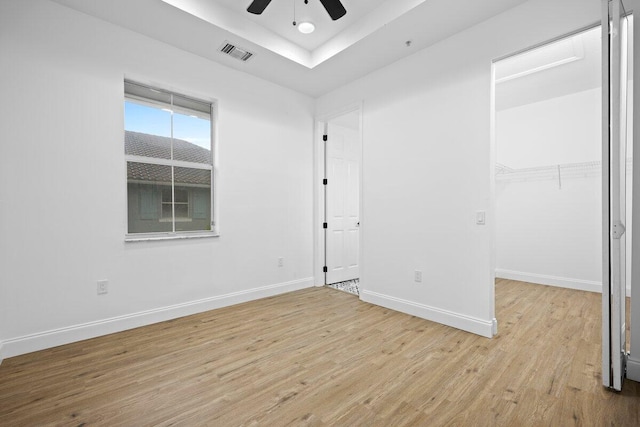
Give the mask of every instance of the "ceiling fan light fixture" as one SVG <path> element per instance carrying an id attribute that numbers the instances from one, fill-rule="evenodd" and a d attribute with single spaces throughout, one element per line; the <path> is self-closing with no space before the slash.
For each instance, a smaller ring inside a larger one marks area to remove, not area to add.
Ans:
<path id="1" fill-rule="evenodd" d="M 298 30 L 302 33 L 304 34 L 308 34 L 312 33 L 315 29 L 315 25 L 313 23 L 309 22 L 300 22 L 297 26 Z"/>

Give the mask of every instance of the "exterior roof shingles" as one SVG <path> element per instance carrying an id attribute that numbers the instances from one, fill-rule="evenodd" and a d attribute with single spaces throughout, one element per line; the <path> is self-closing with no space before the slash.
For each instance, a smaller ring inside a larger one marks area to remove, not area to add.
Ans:
<path id="1" fill-rule="evenodd" d="M 171 159 L 171 138 L 130 131 L 125 131 L 125 154 L 146 157 L 165 159 Z M 145 181 L 171 184 L 171 166 L 158 165 L 134 162 L 127 162 L 127 180 Z M 211 164 L 211 155 L 210 151 L 189 142 L 178 139 L 173 139 L 174 160 Z M 210 170 L 179 167 L 174 167 L 175 184 L 188 184 L 211 185 L 211 174 Z"/>

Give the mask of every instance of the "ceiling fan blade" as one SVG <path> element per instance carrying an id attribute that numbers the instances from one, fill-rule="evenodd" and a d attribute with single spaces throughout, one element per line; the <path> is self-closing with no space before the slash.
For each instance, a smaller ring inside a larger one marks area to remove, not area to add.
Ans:
<path id="1" fill-rule="evenodd" d="M 254 0 L 249 6 L 247 9 L 248 12 L 254 14 L 258 14 L 256 15 L 262 14 L 266 7 L 270 4 L 271 0 Z"/>
<path id="2" fill-rule="evenodd" d="M 334 21 L 337 20 L 346 14 L 346 10 L 340 1 L 341 0 L 320 0 L 322 4 L 330 16 Z"/>

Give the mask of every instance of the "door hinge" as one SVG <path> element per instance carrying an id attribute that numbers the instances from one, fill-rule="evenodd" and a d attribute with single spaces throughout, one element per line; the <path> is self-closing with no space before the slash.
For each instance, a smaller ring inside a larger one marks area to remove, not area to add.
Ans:
<path id="1" fill-rule="evenodd" d="M 621 221 L 617 220 L 613 223 L 612 230 L 612 237 L 615 239 L 619 239 L 623 236 L 625 232 L 625 227 L 624 225 Z"/>
<path id="2" fill-rule="evenodd" d="M 323 141 L 326 142 L 327 142 L 328 138 L 328 135 L 323 135 Z"/>
<path id="3" fill-rule="evenodd" d="M 328 268 L 327 266 L 323 266 L 323 272 L 326 273 L 328 272 Z"/>
<path id="4" fill-rule="evenodd" d="M 323 179 L 323 185 L 327 185 L 328 183 L 328 179 Z"/>
<path id="5" fill-rule="evenodd" d="M 326 229 L 328 228 L 328 223 L 326 222 L 323 223 L 323 228 Z"/>

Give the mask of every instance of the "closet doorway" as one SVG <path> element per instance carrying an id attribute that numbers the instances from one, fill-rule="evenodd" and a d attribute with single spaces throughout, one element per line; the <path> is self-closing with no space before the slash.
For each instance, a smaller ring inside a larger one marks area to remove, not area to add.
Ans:
<path id="1" fill-rule="evenodd" d="M 495 146 L 494 195 L 496 224 L 494 231 L 496 278 L 595 292 L 605 291 L 603 302 L 603 320 L 606 314 L 604 300 L 610 299 L 610 283 L 616 281 L 621 289 L 622 318 L 620 324 L 623 336 L 625 327 L 624 306 L 625 277 L 630 278 L 632 153 L 630 118 L 632 114 L 632 61 L 627 61 L 626 52 L 632 52 L 632 16 L 619 17 L 615 31 L 603 31 L 599 24 L 494 62 L 494 140 Z M 610 71 L 607 67 L 610 43 L 618 43 L 618 70 Z M 619 80 L 617 102 L 610 101 L 612 75 Z M 615 237 L 615 217 L 623 222 L 627 232 Z M 611 132 L 619 147 L 605 145 L 602 138 Z M 618 252 L 613 260 L 610 255 L 614 242 Z M 610 272 L 618 269 L 620 273 L 614 281 Z M 609 185 L 602 179 L 614 173 L 619 178 L 608 178 Z M 620 210 L 616 217 L 612 196 Z M 613 130 L 620 129 L 618 137 Z M 605 385 L 615 387 L 604 380 Z"/>
<path id="2" fill-rule="evenodd" d="M 591 291 L 600 291 L 602 278 L 601 117 L 601 30 L 598 26 L 495 62 L 495 127 L 496 149 L 495 179 L 496 247 L 496 278 L 500 278 Z"/>

